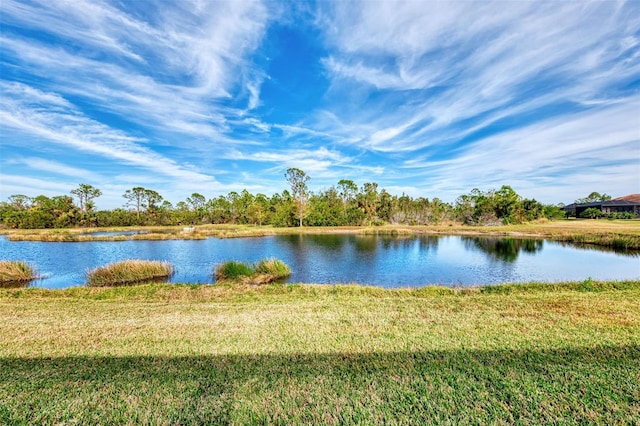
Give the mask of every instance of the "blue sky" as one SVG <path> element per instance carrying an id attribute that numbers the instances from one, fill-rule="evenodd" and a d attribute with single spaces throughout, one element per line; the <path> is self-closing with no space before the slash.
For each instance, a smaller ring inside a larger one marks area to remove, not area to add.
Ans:
<path id="1" fill-rule="evenodd" d="M 440 198 L 449 202 L 474 188 L 487 190 L 508 184 L 523 196 L 547 203 L 570 202 L 595 190 L 617 196 L 640 192 L 640 1 L 411 1 L 229 2 L 148 0 L 1 0 L 0 200 L 14 194 L 53 196 L 66 194 L 83 182 L 103 190 L 96 207 L 104 210 L 124 205 L 123 193 L 136 185 L 155 190 L 174 204 L 197 191 L 208 198 L 244 189 L 269 195 L 287 188 L 284 173 L 288 167 L 298 167 L 310 175 L 309 189 L 323 190 L 346 178 L 360 185 L 374 181 L 391 193 Z"/>

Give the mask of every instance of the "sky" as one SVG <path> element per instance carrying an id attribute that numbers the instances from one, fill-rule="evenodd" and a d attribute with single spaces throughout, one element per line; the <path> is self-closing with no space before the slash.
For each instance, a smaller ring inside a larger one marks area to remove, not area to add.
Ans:
<path id="1" fill-rule="evenodd" d="M 270 196 L 289 187 L 283 175 L 292 166 L 308 174 L 310 191 L 323 191 L 347 178 L 359 186 L 372 181 L 392 194 L 428 197 L 451 202 L 475 188 L 485 191 L 509 185 L 524 197 L 547 203 L 569 203 L 594 191 L 617 197 L 640 192 L 640 1 L 364 1 L 48 0 L 2 0 L 0 7 L 0 201 L 12 195 L 67 195 L 82 182 L 100 189 L 103 195 L 95 200 L 98 210 L 123 207 L 125 190 L 140 186 L 156 191 L 174 204 L 196 192 L 210 198 L 245 189 Z"/>

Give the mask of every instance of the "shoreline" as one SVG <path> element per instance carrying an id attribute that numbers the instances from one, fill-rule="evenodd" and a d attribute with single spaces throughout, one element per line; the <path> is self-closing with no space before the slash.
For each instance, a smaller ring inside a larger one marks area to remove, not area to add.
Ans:
<path id="1" fill-rule="evenodd" d="M 486 294 L 510 294 L 574 292 L 592 292 L 630 290 L 640 290 L 640 279 L 606 280 L 595 280 L 588 278 L 580 281 L 560 281 L 556 282 L 538 281 L 511 282 L 483 285 L 459 286 L 455 287 L 442 284 L 434 284 L 416 287 L 411 286 L 392 288 L 352 282 L 332 284 L 322 283 L 280 283 L 250 284 L 225 281 L 217 283 L 143 283 L 134 285 L 114 286 L 79 286 L 56 289 L 37 287 L 0 287 L 0 301 L 4 298 L 20 298 L 29 297 L 89 299 L 104 300 L 114 297 L 135 300 L 142 296 L 146 300 L 173 298 L 199 300 L 264 295 L 272 296 L 283 295 L 317 296 L 322 295 L 362 295 L 387 298 L 410 297 L 466 296 Z"/>
<path id="2" fill-rule="evenodd" d="M 73 242 L 155 240 L 258 237 L 280 235 L 311 235 L 334 234 L 408 236 L 430 235 L 437 236 L 474 236 L 541 239 L 597 245 L 636 250 L 640 249 L 640 221 L 564 220 L 515 225 L 506 225 L 487 227 L 452 224 L 421 226 L 392 225 L 360 227 L 311 227 L 277 228 L 269 226 L 231 225 L 202 225 L 186 227 L 167 226 L 163 227 L 145 227 L 141 226 L 102 228 L 80 228 L 21 230 L 0 229 L 0 235 L 6 235 L 9 241 Z M 117 235 L 90 235 L 94 233 L 113 233 Z"/>

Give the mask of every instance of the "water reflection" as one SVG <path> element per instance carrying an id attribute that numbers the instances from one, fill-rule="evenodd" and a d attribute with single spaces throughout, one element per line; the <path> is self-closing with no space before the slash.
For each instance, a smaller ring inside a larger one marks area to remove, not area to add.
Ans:
<path id="1" fill-rule="evenodd" d="M 502 238 L 486 237 L 462 237 L 465 248 L 469 250 L 480 250 L 489 256 L 493 261 L 511 262 L 515 262 L 521 252 L 533 254 L 543 249 L 544 244 L 544 240 L 528 239 Z"/>
<path id="2" fill-rule="evenodd" d="M 296 248 L 303 248 L 310 244 L 331 252 L 341 252 L 347 249 L 353 248 L 357 253 L 364 254 L 369 254 L 374 253 L 380 249 L 384 251 L 391 250 L 399 250 L 412 248 L 418 243 L 420 250 L 428 250 L 433 248 L 437 248 L 439 237 L 435 236 L 389 236 L 338 234 L 317 235 L 311 234 L 307 235 L 301 234 L 295 235 L 283 235 L 277 237 L 279 241 Z"/>
<path id="3" fill-rule="evenodd" d="M 4 281 L 0 282 L 0 288 L 8 289 L 15 288 L 25 288 L 29 287 L 29 286 L 33 280 L 26 281 L 22 280 L 24 281 Z"/>
<path id="4" fill-rule="evenodd" d="M 618 255 L 633 257 L 640 257 L 640 250 L 620 249 L 622 248 L 603 246 L 599 246 L 591 244 L 571 242 L 559 242 L 558 244 L 569 249 L 574 249 L 590 251 L 609 252 Z"/>

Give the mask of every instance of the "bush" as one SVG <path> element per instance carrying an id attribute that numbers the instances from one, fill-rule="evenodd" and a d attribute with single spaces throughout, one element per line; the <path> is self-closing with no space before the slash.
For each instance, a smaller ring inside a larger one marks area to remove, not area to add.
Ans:
<path id="1" fill-rule="evenodd" d="M 587 209 L 580 213 L 579 217 L 582 218 L 589 218 L 594 219 L 602 217 L 602 213 L 599 209 L 593 208 L 587 208 Z"/>
<path id="2" fill-rule="evenodd" d="M 614 212 L 606 215 L 606 218 L 611 219 L 623 219 L 627 220 L 635 218 L 634 214 L 630 212 Z"/>

